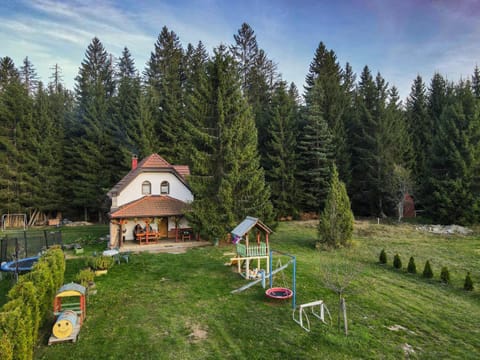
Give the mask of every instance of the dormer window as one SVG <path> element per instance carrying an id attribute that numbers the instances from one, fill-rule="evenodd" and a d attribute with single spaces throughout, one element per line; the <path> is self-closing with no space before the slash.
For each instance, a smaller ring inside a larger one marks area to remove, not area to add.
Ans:
<path id="1" fill-rule="evenodd" d="M 144 181 L 142 184 L 142 195 L 150 195 L 151 193 L 151 183 L 148 181 Z"/>
<path id="2" fill-rule="evenodd" d="M 164 180 L 161 184 L 160 189 L 161 194 L 169 194 L 169 182 L 165 181 Z"/>

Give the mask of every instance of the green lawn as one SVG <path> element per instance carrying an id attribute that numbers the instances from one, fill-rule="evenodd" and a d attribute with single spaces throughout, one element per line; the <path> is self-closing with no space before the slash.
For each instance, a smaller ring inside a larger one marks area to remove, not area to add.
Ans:
<path id="1" fill-rule="evenodd" d="M 44 338 L 36 353 L 37 359 L 79 359 L 367 359 L 405 359 L 403 347 L 407 343 L 416 351 L 410 358 L 433 359 L 476 359 L 480 357 L 480 237 L 451 237 L 426 234 L 416 231 L 413 225 L 378 225 L 365 222 L 356 224 L 353 249 L 322 253 L 314 249 L 315 226 L 311 223 L 281 223 L 271 240 L 272 248 L 297 255 L 297 304 L 324 299 L 334 318 L 334 325 L 329 326 L 311 320 L 312 330 L 309 334 L 293 322 L 290 303 L 273 303 L 265 298 L 263 289 L 258 284 L 242 293 L 231 295 L 230 291 L 247 283 L 223 263 L 229 258 L 223 254 L 234 250 L 229 246 L 198 248 L 183 254 L 147 254 L 133 255 L 128 264 L 115 265 L 106 276 L 97 278 L 97 294 L 88 298 L 88 314 L 78 342 L 45 346 L 51 328 L 45 330 Z M 321 271 L 341 261 L 360 271 L 347 296 L 350 335 L 346 337 L 336 329 L 337 296 L 322 286 Z M 391 264 L 394 253 L 399 253 L 405 268 L 411 255 L 415 257 L 419 273 L 428 258 L 431 262 L 436 279 L 427 281 L 416 275 L 394 270 Z M 67 260 L 66 280 L 70 281 L 84 264 L 82 259 Z M 445 287 L 438 280 L 441 266 L 448 266 L 453 284 Z M 469 293 L 462 290 L 466 270 L 472 272 L 475 290 Z M 276 276 L 275 284 L 291 286 L 291 268 L 283 276 Z M 376 262 L 382 247 L 388 253 L 388 266 L 381 266 Z M 393 331 L 386 328 L 393 325 L 401 325 L 407 330 Z"/>

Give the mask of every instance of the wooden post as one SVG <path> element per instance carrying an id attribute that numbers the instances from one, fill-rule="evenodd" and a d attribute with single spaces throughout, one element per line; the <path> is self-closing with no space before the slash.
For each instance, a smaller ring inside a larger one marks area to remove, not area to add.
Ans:
<path id="1" fill-rule="evenodd" d="M 146 219 L 144 220 L 146 225 L 145 226 L 145 239 L 147 245 L 149 241 L 149 219 Z"/>
<path id="2" fill-rule="evenodd" d="M 347 318 L 346 303 L 344 298 L 342 296 L 341 301 L 341 306 L 343 314 L 344 324 L 344 330 L 346 337 L 348 334 L 348 323 Z"/>

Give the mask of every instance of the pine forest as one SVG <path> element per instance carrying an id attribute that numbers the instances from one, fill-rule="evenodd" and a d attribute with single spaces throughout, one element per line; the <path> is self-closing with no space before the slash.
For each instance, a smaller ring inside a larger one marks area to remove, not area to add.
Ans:
<path id="1" fill-rule="evenodd" d="M 141 70 L 127 47 L 121 54 L 109 54 L 98 37 L 92 39 L 79 66 L 74 89 L 67 89 L 63 83 L 61 64 L 52 64 L 52 74 L 47 83 L 40 81 L 28 56 L 20 65 L 7 56 L 0 57 L 0 214 L 26 213 L 30 219 L 36 212 L 52 216 L 59 212 L 72 219 L 107 222 L 110 205 L 107 193 L 130 169 L 132 153 L 141 158 L 156 152 L 172 164 L 188 164 L 191 170 L 190 186 L 195 196 L 189 221 L 209 236 L 224 231 L 247 215 L 258 216 L 271 225 L 278 220 L 314 216 L 323 211 L 334 172 L 345 185 L 355 217 L 398 217 L 405 193 L 412 195 L 418 213 L 432 222 L 470 224 L 480 221 L 480 69 L 474 68 L 470 77 L 453 82 L 436 73 L 432 79 L 412 78 L 411 92 L 405 101 L 401 101 L 396 87 L 366 66 L 356 75 L 349 63 L 340 64 L 334 51 L 321 42 L 313 52 L 309 69 L 305 69 L 305 85 L 301 89 L 283 79 L 275 63 L 258 44 L 254 30 L 244 22 L 229 45 L 220 45 L 209 52 L 201 42 L 183 47 L 175 31 L 163 27 L 153 47 L 146 66 Z"/>

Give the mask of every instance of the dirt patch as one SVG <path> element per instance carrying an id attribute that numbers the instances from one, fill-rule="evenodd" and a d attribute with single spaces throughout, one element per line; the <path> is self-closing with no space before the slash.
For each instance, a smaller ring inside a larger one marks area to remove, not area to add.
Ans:
<path id="1" fill-rule="evenodd" d="M 203 329 L 201 325 L 196 323 L 187 323 L 187 327 L 189 327 L 191 332 L 188 336 L 189 341 L 195 343 L 205 340 L 208 338 L 208 333 L 207 329 Z"/>

